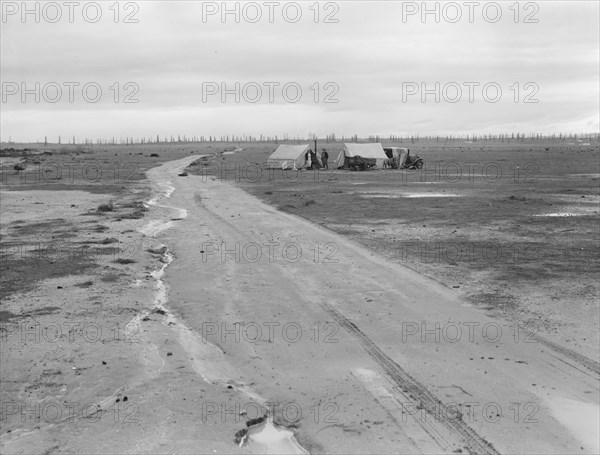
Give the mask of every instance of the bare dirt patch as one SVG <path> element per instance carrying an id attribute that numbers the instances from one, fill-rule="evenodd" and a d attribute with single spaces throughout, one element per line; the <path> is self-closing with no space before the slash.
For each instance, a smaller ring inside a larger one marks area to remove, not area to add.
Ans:
<path id="1" fill-rule="evenodd" d="M 96 150 L 92 153 L 79 152 L 67 147 L 59 153 L 20 149 L 9 153 L 26 164 L 21 172 L 2 162 L 0 185 L 2 216 L 0 226 L 0 363 L 0 399 L 3 403 L 2 440 L 3 451 L 20 453 L 72 451 L 64 448 L 71 438 L 60 436 L 61 430 L 78 433 L 94 419 L 95 433 L 101 428 L 121 428 L 126 417 L 133 421 L 140 402 L 135 393 L 124 399 L 119 393 L 146 375 L 140 326 L 130 323 L 152 303 L 153 287 L 148 274 L 161 261 L 145 251 L 160 245 L 146 239 L 136 230 L 148 213 L 143 201 L 151 194 L 143 171 L 161 162 L 144 158 L 133 160 L 128 148 Z M 164 154 L 164 160 L 190 152 L 186 150 Z M 33 410 L 26 417 L 21 409 Z M 98 207 L 111 207 L 106 212 Z"/>

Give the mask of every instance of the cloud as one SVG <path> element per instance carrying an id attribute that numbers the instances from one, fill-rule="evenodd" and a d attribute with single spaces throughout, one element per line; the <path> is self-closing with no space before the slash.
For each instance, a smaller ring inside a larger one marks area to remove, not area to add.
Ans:
<path id="1" fill-rule="evenodd" d="M 244 131 L 256 135 L 269 132 L 305 134 L 309 131 L 342 135 L 397 132 L 434 133 L 441 130 L 481 132 L 508 126 L 527 132 L 567 127 L 580 131 L 598 126 L 599 46 L 598 3 L 592 2 L 535 2 L 537 10 L 520 3 L 517 23 L 510 3 L 502 3 L 502 19 L 493 24 L 476 11 L 473 23 L 468 22 L 468 9 L 462 2 L 462 19 L 454 24 L 444 19 L 450 14 L 445 3 L 428 3 L 430 9 L 439 4 L 439 22 L 430 14 L 424 22 L 419 14 L 402 17 L 405 5 L 421 7 L 421 2 L 328 2 L 300 4 L 302 16 L 296 23 L 290 20 L 292 9 L 283 15 L 284 1 L 273 12 L 273 23 L 268 22 L 268 7 L 262 2 L 253 2 L 261 8 L 262 18 L 253 24 L 247 20 L 254 12 L 248 4 L 230 2 L 228 8 L 240 10 L 238 23 L 232 13 L 223 22 L 220 14 L 206 15 L 206 8 L 221 7 L 221 2 L 157 2 L 137 2 L 138 10 L 125 10 L 122 2 L 117 23 L 109 3 L 102 3 L 102 19 L 93 24 L 75 16 L 75 22 L 21 21 L 17 15 L 8 17 L 2 28 L 2 82 L 31 88 L 40 83 L 40 103 L 30 93 L 22 103 L 21 93 L 6 95 L 2 105 L 2 141 L 9 137 L 27 140 L 45 135 L 80 135 L 86 137 L 169 134 L 219 135 Z M 70 103 L 66 91 L 57 103 L 46 101 L 53 83 L 63 87 L 68 82 L 78 83 L 75 100 Z M 403 100 L 407 82 L 430 90 L 439 82 L 441 101 L 429 94 L 423 103 L 420 93 Z M 502 88 L 502 98 L 496 103 L 487 102 L 481 88 L 488 82 Z M 102 87 L 102 96 L 95 102 L 88 101 L 80 89 L 86 84 Z M 447 95 L 456 84 L 465 90 L 457 103 L 449 101 Z M 284 85 L 301 87 L 302 96 L 296 101 L 292 92 L 282 93 Z M 240 88 L 236 96 L 230 93 L 222 103 L 221 84 L 231 91 L 238 83 Z M 468 98 L 468 82 L 478 83 L 472 104 Z M 268 83 L 276 83 L 274 101 L 269 98 Z M 124 23 L 124 18 L 133 12 L 137 23 Z M 207 96 L 206 89 L 218 85 L 219 93 Z M 524 23 L 525 16 L 533 14 L 538 23 Z M 139 103 L 123 103 L 127 94 Z M 263 91 L 255 104 L 256 85 Z M 527 94 L 539 103 L 524 103 Z M 324 23 L 326 16 L 338 22 Z"/>

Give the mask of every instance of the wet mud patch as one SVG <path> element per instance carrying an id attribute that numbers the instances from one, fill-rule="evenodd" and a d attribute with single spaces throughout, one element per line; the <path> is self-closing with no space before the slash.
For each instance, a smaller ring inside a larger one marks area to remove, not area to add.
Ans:
<path id="1" fill-rule="evenodd" d="M 64 226 L 68 223 L 64 218 L 59 218 L 41 222 L 27 223 L 20 221 L 12 222 L 9 228 L 9 232 L 18 236 L 27 236 L 51 233 L 64 233 L 66 228 L 57 228 L 57 226 Z"/>
<path id="2" fill-rule="evenodd" d="M 127 276 L 126 274 L 122 273 L 118 274 L 114 273 L 107 273 L 99 279 L 103 282 L 112 283 L 118 282 L 121 277 Z"/>
<path id="3" fill-rule="evenodd" d="M 121 185 L 107 185 L 103 183 L 91 184 L 85 184 L 63 183 L 60 179 L 53 180 L 47 179 L 41 184 L 29 184 L 25 183 L 21 184 L 17 183 L 13 184 L 11 189 L 22 191 L 33 191 L 42 189 L 45 191 L 82 191 L 94 194 L 117 194 L 122 193 L 125 187 Z"/>
<path id="4" fill-rule="evenodd" d="M 65 255 L 63 256 L 59 255 L 51 259 L 42 256 L 25 257 L 17 255 L 2 255 L 0 262 L 0 299 L 4 299 L 13 294 L 20 292 L 25 292 L 31 290 L 40 282 L 47 279 L 63 277 L 73 275 L 81 275 L 98 265 L 94 262 L 90 261 L 89 256 Z"/>
<path id="5" fill-rule="evenodd" d="M 502 291 L 496 290 L 490 292 L 482 292 L 468 295 L 467 297 L 469 301 L 478 307 L 488 311 L 502 311 L 500 312 L 510 311 L 516 309 L 518 305 L 518 300 L 512 295 L 503 293 Z"/>
<path id="6" fill-rule="evenodd" d="M 45 307 L 39 308 L 29 312 L 18 315 L 18 317 L 23 318 L 41 316 L 46 315 L 55 314 L 61 310 L 62 309 L 56 306 L 47 306 Z"/>
<path id="7" fill-rule="evenodd" d="M 18 317 L 18 315 L 9 311 L 1 310 L 0 311 L 0 324 L 5 323 L 11 322 L 11 320 Z"/>

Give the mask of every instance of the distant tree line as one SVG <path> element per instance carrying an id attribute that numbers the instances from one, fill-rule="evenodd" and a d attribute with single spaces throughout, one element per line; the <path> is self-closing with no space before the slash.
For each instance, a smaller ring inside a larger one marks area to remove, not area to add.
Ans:
<path id="1" fill-rule="evenodd" d="M 543 140 L 552 141 L 568 141 L 570 142 L 578 140 L 591 142 L 600 140 L 600 133 L 583 133 L 579 134 L 573 133 L 555 133 L 551 134 L 531 133 L 527 134 L 523 133 L 509 133 L 507 134 L 483 134 L 449 135 L 399 136 L 391 135 L 386 139 L 391 142 L 406 142 L 415 143 L 421 140 L 429 142 L 433 141 L 440 142 L 464 141 L 479 142 L 491 141 L 496 142 L 514 142 L 537 141 Z M 381 136 L 369 136 L 369 141 L 380 142 L 384 138 Z"/>
<path id="2" fill-rule="evenodd" d="M 600 142 L 600 133 L 556 133 L 552 134 L 530 133 L 518 133 L 494 134 L 438 135 L 372 135 L 362 138 L 357 135 L 337 137 L 335 133 L 327 134 L 324 138 L 320 138 L 313 132 L 304 137 L 299 135 L 291 136 L 287 134 L 270 136 L 264 135 L 255 136 L 246 134 L 241 135 L 201 136 L 174 135 L 169 136 L 133 137 L 116 137 L 97 139 L 91 139 L 87 138 L 78 140 L 74 135 L 65 142 L 59 135 L 56 143 L 74 145 L 115 145 L 174 144 L 223 142 L 228 143 L 270 142 L 274 143 L 295 141 L 302 142 L 317 140 L 328 142 L 390 142 L 403 143 L 434 142 L 487 142 L 530 142 L 543 140 L 558 142 Z M 43 145 L 48 145 L 48 140 L 45 136 Z"/>

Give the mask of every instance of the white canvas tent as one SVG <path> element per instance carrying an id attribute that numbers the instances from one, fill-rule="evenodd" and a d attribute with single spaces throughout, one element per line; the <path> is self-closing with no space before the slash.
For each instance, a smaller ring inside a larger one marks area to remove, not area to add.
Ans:
<path id="1" fill-rule="evenodd" d="M 305 160 L 306 153 L 313 149 L 307 144 L 297 145 L 281 144 L 269 157 L 267 163 L 267 168 L 290 169 L 300 169 L 306 166 L 306 158 Z"/>
<path id="2" fill-rule="evenodd" d="M 346 158 L 357 156 L 364 158 L 372 158 L 376 159 L 376 166 L 382 168 L 384 161 L 388 158 L 383 149 L 382 145 L 379 143 L 344 143 L 344 146 L 336 161 L 336 167 L 339 168 L 344 167 L 346 162 Z"/>

